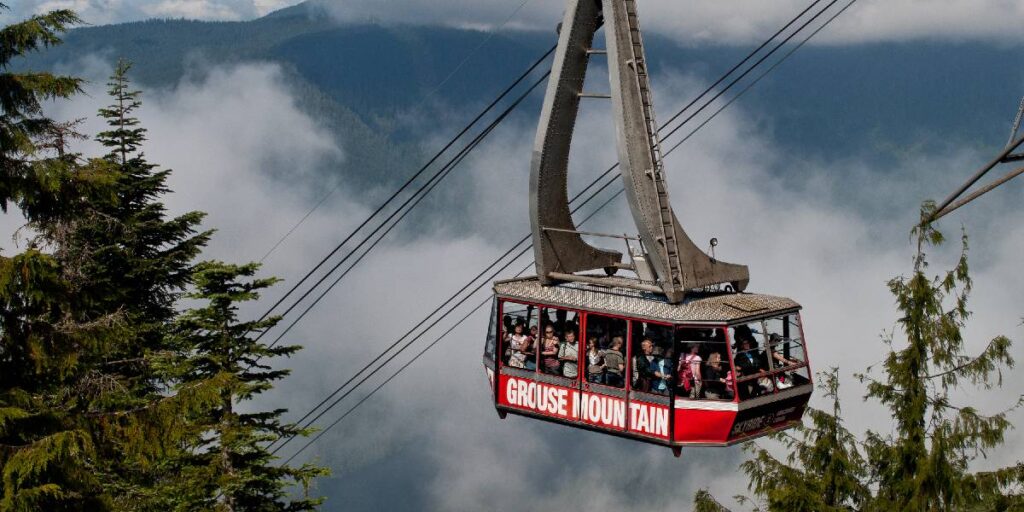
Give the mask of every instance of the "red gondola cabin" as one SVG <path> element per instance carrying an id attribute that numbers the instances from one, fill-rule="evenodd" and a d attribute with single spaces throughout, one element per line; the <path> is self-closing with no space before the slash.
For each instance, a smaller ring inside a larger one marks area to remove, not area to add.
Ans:
<path id="1" fill-rule="evenodd" d="M 692 294 L 683 303 L 671 304 L 658 294 L 575 282 L 543 287 L 536 277 L 495 282 L 495 295 L 484 360 L 499 415 L 518 414 L 672 447 L 677 454 L 682 446 L 727 446 L 798 424 L 813 390 L 799 313 L 800 305 L 790 299 L 756 294 L 718 293 Z"/>

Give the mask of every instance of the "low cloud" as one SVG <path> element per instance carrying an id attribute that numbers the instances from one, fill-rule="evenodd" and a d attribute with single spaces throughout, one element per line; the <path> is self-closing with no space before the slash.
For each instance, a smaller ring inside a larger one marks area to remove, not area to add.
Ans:
<path id="1" fill-rule="evenodd" d="M 1016 22 L 1024 15 L 1024 4 L 1010 0 L 860 0 L 816 39 L 816 43 L 834 44 L 931 39 L 942 40 L 984 40 L 1019 44 L 1023 37 Z M 685 2 L 673 0 L 652 0 L 639 5 L 642 26 L 685 43 L 747 44 L 759 41 L 776 30 L 809 4 L 808 0 L 787 0 L 768 2 L 757 0 L 700 0 Z M 374 20 L 384 22 L 444 25 L 484 29 L 495 27 L 507 19 L 519 3 L 502 0 L 442 0 L 431 2 L 408 0 L 313 0 L 344 22 L 359 22 Z M 509 26 L 549 30 L 561 20 L 564 2 L 530 1 L 509 21 Z M 833 6 L 833 13 L 848 2 L 841 0 Z M 829 2 L 820 2 L 819 8 Z"/>
<path id="2" fill-rule="evenodd" d="M 810 358 L 817 369 L 841 366 L 847 424 L 855 430 L 890 428 L 882 411 L 861 401 L 863 389 L 850 375 L 884 356 L 878 334 L 894 325 L 893 301 L 884 284 L 888 278 L 909 271 L 911 250 L 908 233 L 921 199 L 941 195 L 986 156 L 966 148 L 939 155 L 909 155 L 900 170 L 877 170 L 857 162 L 805 161 L 801 155 L 781 152 L 746 120 L 771 113 L 744 111 L 741 103 L 718 118 L 667 160 L 673 201 L 683 224 L 700 246 L 713 235 L 720 239 L 719 258 L 750 265 L 755 291 L 791 296 L 803 303 Z M 675 510 L 687 507 L 696 488 L 710 487 L 720 498 L 746 492 L 746 481 L 736 470 L 744 455 L 738 448 L 685 450 L 682 461 L 673 458 L 669 450 L 515 417 L 501 421 L 495 415 L 480 360 L 487 315 L 480 312 L 305 454 L 335 469 L 335 476 L 320 483 L 318 491 L 331 496 L 325 510 L 380 507 L 428 510 L 633 508 Z M 175 212 L 197 209 L 211 212 L 206 224 L 219 230 L 206 256 L 241 262 L 258 258 L 332 185 L 329 170 L 344 163 L 344 150 L 311 114 L 300 110 L 279 69 L 271 64 L 196 70 L 172 88 L 146 91 L 140 117 L 151 134 L 144 151 L 153 162 L 174 169 L 168 203 Z M 298 417 L 424 316 L 528 229 L 526 185 L 535 119 L 522 116 L 503 126 L 446 185 L 476 217 L 462 233 L 440 225 L 387 241 L 284 339 L 307 347 L 282 365 L 296 369 L 262 404 L 290 408 L 288 420 Z M 973 234 L 976 317 L 969 331 L 972 349 L 979 349 L 993 334 L 1007 333 L 1023 344 L 1024 277 L 1017 270 L 1024 247 L 1024 213 L 1003 190 L 945 223 L 951 238 L 962 221 Z M 289 279 L 266 297 L 273 300 L 368 213 L 358 192 L 343 185 L 267 262 L 266 273 Z M 586 109 L 576 133 L 571 188 L 575 190 L 615 159 L 607 105 Z M 99 85 L 91 86 L 88 95 L 59 105 L 54 113 L 61 119 L 88 116 L 107 101 Z M 634 231 L 623 202 L 613 204 L 587 227 L 606 232 Z M 689 76 L 659 77 L 658 98 L 688 98 L 704 84 Z M 1006 391 L 970 396 L 971 404 L 992 411 L 1006 406 Z M 952 246 L 932 253 L 933 268 L 942 269 L 957 256 Z M 1022 389 L 1024 374 L 1009 373 L 1005 390 Z M 104 83 L 104 65 L 90 64 L 93 85 Z M 1008 448 L 996 457 L 1019 460 L 1020 452 Z M 345 405 L 317 422 L 321 426 L 339 416 Z M 84 129 L 94 134 L 101 126 L 93 119 Z M 682 106 L 662 104 L 662 113 Z"/>
<path id="3" fill-rule="evenodd" d="M 1024 3 L 1012 0 L 859 0 L 831 26 L 816 37 L 812 44 L 841 44 L 927 40 L 996 42 L 1002 44 L 1022 44 L 1024 36 L 1017 23 L 1024 15 Z M 448 26 L 487 31 L 506 23 L 506 28 L 552 30 L 561 19 L 564 8 L 563 1 L 530 0 L 518 10 L 519 3 L 505 0 L 439 0 L 428 2 L 417 0 L 308 0 L 310 5 L 323 9 L 343 23 L 368 22 Z M 685 44 L 750 44 L 760 41 L 809 5 L 809 0 L 783 0 L 768 2 L 761 0 L 699 0 L 687 2 L 672 0 L 651 0 L 640 5 L 641 22 L 645 29 L 665 35 Z M 57 8 L 73 8 L 90 24 L 106 24 L 157 18 L 181 18 L 223 21 L 250 20 L 301 2 L 297 0 L 23 0 L 13 3 L 11 12 L 0 11 L 0 22 L 8 22 L 33 14 Z M 840 0 L 834 5 L 831 13 L 846 4 L 848 0 Z"/>
<path id="4" fill-rule="evenodd" d="M 278 9 L 297 3 L 297 0 L 19 0 L 11 5 L 12 9 L 10 13 L 0 12 L 0 22 L 8 22 L 30 15 L 57 9 L 71 9 L 78 13 L 86 23 L 96 25 L 127 22 L 156 18 L 179 18 L 221 21 L 236 21 L 256 18 Z"/>

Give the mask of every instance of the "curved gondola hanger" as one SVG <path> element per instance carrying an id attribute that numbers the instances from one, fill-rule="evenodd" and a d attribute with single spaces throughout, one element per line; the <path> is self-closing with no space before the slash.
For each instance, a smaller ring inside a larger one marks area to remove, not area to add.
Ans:
<path id="1" fill-rule="evenodd" d="M 688 291 L 724 284 L 742 292 L 750 280 L 747 266 L 718 261 L 697 247 L 683 229 L 670 204 L 645 52 L 634 0 L 567 0 L 565 16 L 559 27 L 559 39 L 533 150 L 529 198 L 537 274 L 544 285 L 562 281 L 605 282 L 612 285 L 663 293 L 671 304 L 681 302 Z M 639 233 L 637 239 L 626 238 L 630 263 L 623 263 L 621 252 L 594 247 L 582 239 L 584 233 L 577 230 L 569 208 L 567 184 L 569 153 L 581 98 L 610 96 L 586 93 L 582 90 L 591 56 L 607 54 L 619 164 L 631 212 Z M 620 269 L 631 270 L 638 276 L 634 279 L 614 278 L 579 273 L 603 268 L 609 275 Z M 603 23 L 606 42 L 605 50 L 594 49 L 594 35 Z"/>

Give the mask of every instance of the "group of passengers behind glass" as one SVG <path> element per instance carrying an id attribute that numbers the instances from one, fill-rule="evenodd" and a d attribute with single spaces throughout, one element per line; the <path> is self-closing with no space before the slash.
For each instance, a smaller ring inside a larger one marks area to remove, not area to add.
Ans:
<path id="1" fill-rule="evenodd" d="M 576 337 L 577 322 L 562 311 L 556 311 L 555 320 L 543 322 L 543 335 L 537 325 L 527 326 L 528 319 L 533 318 L 533 307 L 527 307 L 523 315 L 506 315 L 502 318 L 506 333 L 504 340 L 506 351 L 506 363 L 511 367 L 534 371 L 538 369 L 538 358 L 540 371 L 550 374 L 575 379 L 578 374 L 578 365 L 579 349 Z"/>
<path id="2" fill-rule="evenodd" d="M 775 332 L 768 337 L 767 347 L 760 347 L 754 333 L 748 325 L 736 326 L 734 335 L 736 348 L 734 363 L 737 374 L 737 390 L 741 399 L 759 396 L 805 383 L 810 381 L 796 372 L 788 372 L 775 371 L 799 366 L 803 363 L 798 358 L 787 355 L 790 342 Z"/>
<path id="3" fill-rule="evenodd" d="M 799 343 L 774 333 L 768 336 L 766 346 L 760 346 L 750 325 L 740 325 L 733 328 L 732 364 L 730 368 L 725 329 L 676 327 L 632 321 L 632 358 L 630 366 L 631 390 L 668 396 L 671 390 L 676 397 L 695 399 L 732 400 L 736 392 L 740 399 L 748 399 L 809 382 L 809 379 L 789 370 L 803 366 L 800 356 L 790 357 L 790 345 L 803 349 Z M 627 372 L 626 342 L 627 326 L 625 320 L 592 315 L 587 319 L 586 346 L 581 348 L 579 341 L 579 314 L 545 307 L 539 311 L 527 305 L 522 311 L 503 315 L 505 358 L 507 366 L 573 379 L 579 376 L 580 350 L 584 350 L 583 359 L 584 378 L 589 383 L 618 388 L 625 387 Z"/>

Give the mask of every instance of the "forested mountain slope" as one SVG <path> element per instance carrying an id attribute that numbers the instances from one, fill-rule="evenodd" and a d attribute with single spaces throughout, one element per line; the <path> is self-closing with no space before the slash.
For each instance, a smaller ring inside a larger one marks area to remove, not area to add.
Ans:
<path id="1" fill-rule="evenodd" d="M 308 107 L 328 119 L 351 151 L 352 177 L 374 181 L 394 176 L 398 165 L 417 153 L 422 135 L 401 121 L 412 111 L 429 111 L 439 124 L 437 133 L 453 133 L 474 109 L 490 100 L 504 85 L 555 42 L 555 32 L 507 31 L 490 38 L 449 81 L 444 79 L 489 35 L 480 32 L 433 26 L 341 25 L 304 3 L 249 22 L 202 22 L 182 20 L 161 20 L 74 29 L 67 37 L 67 43 L 30 61 L 31 66 L 48 68 L 92 54 L 132 59 L 139 82 L 147 86 L 163 86 L 179 80 L 193 62 L 224 63 L 258 60 L 279 62 L 297 82 Z M 1010 65 L 1021 60 L 1021 48 L 980 43 L 908 42 L 835 47 L 807 46 L 742 100 L 746 110 L 759 114 L 750 121 L 786 149 L 812 156 L 898 158 L 910 149 L 939 149 L 951 144 L 989 147 L 1001 144 L 1024 87 L 1022 67 Z M 685 47 L 652 33 L 646 38 L 655 72 L 690 73 L 710 81 L 749 51 L 746 47 Z M 662 110 L 681 99 L 658 98 Z"/>

